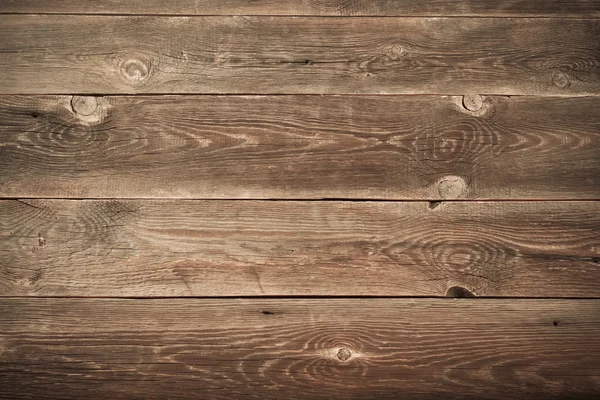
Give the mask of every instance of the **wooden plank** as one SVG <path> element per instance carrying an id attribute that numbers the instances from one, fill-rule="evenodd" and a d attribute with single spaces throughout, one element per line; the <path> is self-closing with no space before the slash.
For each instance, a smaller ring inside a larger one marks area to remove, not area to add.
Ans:
<path id="1" fill-rule="evenodd" d="M 134 201 L 5 200 L 0 202 L 0 293 L 4 296 L 122 296 L 130 297 L 179 296 L 283 296 L 289 295 L 454 296 L 600 297 L 600 202 L 407 202 L 161 201 L 148 200 Z"/>
<path id="2" fill-rule="evenodd" d="M 349 299 L 329 300 L 204 300 L 192 299 L 126 300 L 104 299 L 2 299 L 0 303 L 0 398 L 13 400 L 37 398 L 50 399 L 197 399 L 199 395 L 211 399 L 324 399 L 341 398 L 364 399 L 591 399 L 600 396 L 600 300 L 592 300 Z"/>
<path id="3" fill-rule="evenodd" d="M 159 14 L 178 15 L 296 15 L 329 16 L 514 16 L 558 16 L 595 17 L 600 16 L 600 2 L 596 0 L 531 0 L 527 1 L 511 0 L 430 0 L 426 2 L 418 0 L 325 0 L 291 1 L 267 0 L 256 1 L 238 0 L 219 1 L 207 0 L 171 0 L 167 2 L 160 0 L 130 0 L 126 1 L 104 0 L 28 0 L 1 0 L 0 5 L 0 13 L 45 13 L 122 14 L 155 15 Z"/>
<path id="4" fill-rule="evenodd" d="M 0 21 L 4 33 L 0 37 L 0 88 L 2 94 L 165 93 L 320 94 L 324 93 L 453 94 L 481 94 L 582 96 L 600 94 L 600 20 L 520 18 L 348 18 L 326 17 L 317 18 L 261 17 L 139 17 L 48 15 L 2 15 Z"/>
<path id="5" fill-rule="evenodd" d="M 338 198 L 367 199 L 600 199 L 600 125 L 597 115 L 600 97 L 583 98 L 394 96 L 182 96 L 137 97 L 0 96 L 0 195 L 5 197 L 98 198 L 176 197 L 181 198 L 272 198 L 305 199 Z"/>

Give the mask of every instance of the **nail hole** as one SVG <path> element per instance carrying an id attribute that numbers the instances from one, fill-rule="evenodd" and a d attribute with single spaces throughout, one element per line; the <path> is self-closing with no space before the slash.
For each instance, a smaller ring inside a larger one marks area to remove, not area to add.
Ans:
<path id="1" fill-rule="evenodd" d="M 307 65 L 311 65 L 315 63 L 311 60 L 309 59 L 308 59 L 303 62 Z"/>
<path id="2" fill-rule="evenodd" d="M 596 263 L 600 263 L 600 257 L 593 257 L 592 260 L 592 262 Z"/>
<path id="3" fill-rule="evenodd" d="M 37 118 L 41 115 L 37 113 L 33 113 L 30 115 L 34 118 Z"/>
<path id="4" fill-rule="evenodd" d="M 446 293 L 446 297 L 459 298 L 472 298 L 476 297 L 474 293 L 473 293 L 467 289 L 459 286 L 453 286 L 448 289 Z"/>
<path id="5" fill-rule="evenodd" d="M 561 323 L 560 322 L 555 320 L 554 322 L 553 320 L 553 325 L 556 326 L 557 326 Z"/>

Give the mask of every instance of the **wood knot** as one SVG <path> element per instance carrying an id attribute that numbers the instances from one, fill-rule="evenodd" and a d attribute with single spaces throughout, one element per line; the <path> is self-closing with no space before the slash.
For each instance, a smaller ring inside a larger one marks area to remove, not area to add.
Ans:
<path id="1" fill-rule="evenodd" d="M 552 80 L 553 84 L 557 87 L 562 89 L 566 88 L 570 86 L 570 81 L 569 77 L 566 73 L 562 72 L 558 72 L 553 76 Z"/>
<path id="2" fill-rule="evenodd" d="M 462 103 L 464 108 L 472 112 L 476 112 L 480 110 L 482 108 L 483 104 L 483 100 L 481 96 L 477 94 L 473 94 L 471 95 L 467 95 L 463 96 L 463 100 Z"/>
<path id="3" fill-rule="evenodd" d="M 350 350 L 346 348 L 342 348 L 340 349 L 339 349 L 336 355 L 338 359 L 339 360 L 343 362 L 344 362 L 351 358 L 352 354 Z"/>
<path id="4" fill-rule="evenodd" d="M 386 52 L 385 53 L 387 57 L 391 60 L 398 60 L 406 55 L 406 52 L 402 46 L 398 45 L 391 45 L 386 48 Z"/>
<path id="5" fill-rule="evenodd" d="M 454 176 L 445 176 L 439 180 L 437 186 L 439 195 L 444 199 L 455 199 L 463 196 L 467 189 L 467 185 L 464 179 L 458 176 Z"/>
<path id="6" fill-rule="evenodd" d="M 74 113 L 83 116 L 89 116 L 93 115 L 96 111 L 98 107 L 98 103 L 96 97 L 90 96 L 73 96 L 71 100 L 71 107 Z"/>
<path id="7" fill-rule="evenodd" d="M 124 58 L 120 61 L 119 68 L 120 73 L 125 82 L 135 86 L 144 84 L 150 78 L 152 71 L 152 64 L 151 60 L 144 56 L 134 56 L 132 57 Z"/>

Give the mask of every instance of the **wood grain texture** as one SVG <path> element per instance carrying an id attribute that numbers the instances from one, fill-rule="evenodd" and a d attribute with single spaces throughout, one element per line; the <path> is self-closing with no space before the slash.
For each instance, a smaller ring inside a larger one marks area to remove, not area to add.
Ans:
<path id="1" fill-rule="evenodd" d="M 600 297 L 600 202 L 411 202 L 407 203 L 377 202 L 156 201 L 152 200 L 131 201 L 5 200 L 0 202 L 0 293 L 4 296 L 252 296 L 322 295 L 461 296 L 582 297 Z"/>
<path id="2" fill-rule="evenodd" d="M 0 13 L 70 13 L 93 14 L 128 14 L 211 15 L 290 15 L 337 16 L 555 16 L 563 17 L 568 16 L 593 17 L 600 16 L 600 2 L 596 0 L 527 0 L 429 0 L 425 2 L 418 0 L 306 0 L 298 1 L 262 0 L 258 1 L 238 0 L 192 0 L 129 0 L 125 1 L 113 0 L 0 0 Z"/>
<path id="3" fill-rule="evenodd" d="M 277 198 L 300 199 L 344 198 L 357 199 L 600 199 L 600 98 L 560 98 L 480 96 L 139 96 L 96 97 L 66 96 L 1 96 L 0 101 L 0 191 L 1 197 L 94 198 Z"/>
<path id="4" fill-rule="evenodd" d="M 4 33 L 0 37 L 0 90 L 2 94 L 161 93 L 317 94 L 327 93 L 452 94 L 557 95 L 564 96 L 596 95 L 600 93 L 600 20 L 524 18 L 350 18 L 324 17 L 315 18 L 257 17 L 137 17 L 52 15 L 44 16 L 2 15 L 0 21 Z"/>
<path id="5" fill-rule="evenodd" d="M 249 398 L 272 399 L 471 399 L 592 399 L 600 396 L 600 300 L 430 300 L 366 299 L 312 300 L 230 300 L 162 299 L 158 300 L 72 299 L 1 299 L 0 307 L 0 398 L 5 399 L 198 399 L 236 399 Z"/>

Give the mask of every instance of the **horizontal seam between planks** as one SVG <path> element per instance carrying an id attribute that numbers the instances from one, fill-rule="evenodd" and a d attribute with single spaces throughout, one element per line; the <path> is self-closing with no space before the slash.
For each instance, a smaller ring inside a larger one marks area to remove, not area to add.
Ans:
<path id="1" fill-rule="evenodd" d="M 568 19 L 591 20 L 600 19 L 600 12 L 593 12 L 591 17 L 586 17 L 584 12 L 565 16 L 558 13 L 552 14 L 496 14 L 492 15 L 478 14 L 408 14 L 386 15 L 328 15 L 306 14 L 184 14 L 162 13 L 150 13 L 146 14 L 134 13 L 108 13 L 62 12 L 0 12 L 0 15 L 16 15 L 20 16 L 24 15 L 37 16 L 88 16 L 93 17 L 97 16 L 102 17 L 180 17 L 184 18 L 223 17 L 247 17 L 270 18 L 274 17 L 279 18 L 334 18 L 338 19 L 343 18 L 446 18 L 501 19 Z"/>
<path id="2" fill-rule="evenodd" d="M 267 202 L 344 202 L 385 203 L 425 203 L 438 202 L 445 203 L 449 202 L 458 203 L 505 203 L 536 202 L 544 203 L 551 202 L 587 202 L 594 203 L 600 201 L 600 198 L 596 199 L 490 199 L 384 199 L 362 198 L 210 198 L 200 197 L 196 198 L 188 197 L 180 198 L 182 197 L 36 197 L 18 196 L 4 197 L 0 196 L 0 200 L 10 201 L 27 200 L 75 201 L 91 201 L 114 200 L 147 201 L 166 201 L 170 200 L 185 201 L 220 201 L 227 202 L 244 201 Z"/>
<path id="3" fill-rule="evenodd" d="M 133 300 L 158 300 L 175 299 L 188 300 L 192 299 L 205 300 L 217 300 L 221 299 L 232 300 L 238 299 L 269 300 L 277 299 L 286 300 L 286 299 L 293 300 L 327 299 L 399 299 L 408 300 L 412 299 L 419 300 L 431 299 L 452 301 L 459 299 L 463 301 L 498 300 L 600 300 L 600 295 L 597 297 L 566 297 L 546 296 L 542 297 L 528 296 L 487 296 L 465 297 L 433 296 L 407 296 L 385 295 L 273 295 L 251 296 L 253 295 L 241 296 L 230 295 L 224 296 L 46 296 L 0 296 L 0 301 L 14 299 L 75 299 L 110 299 Z"/>
<path id="4" fill-rule="evenodd" d="M 76 92 L 40 93 L 33 92 L 29 93 L 4 93 L 0 92 L 0 96 L 83 96 L 106 97 L 147 97 L 170 96 L 201 96 L 205 97 L 209 96 L 238 97 L 248 96 L 259 97 L 273 97 L 277 96 L 282 97 L 286 96 L 290 97 L 299 96 L 338 97 L 346 96 L 363 97 L 399 97 L 403 96 L 407 97 L 414 96 L 462 96 L 467 93 L 444 92 L 402 93 L 338 93 L 334 92 L 328 93 L 277 93 L 259 92 L 239 93 L 235 92 L 219 93 L 201 92 L 203 93 L 187 92 L 169 92 L 127 93 L 113 93 L 109 92 L 95 93 Z M 550 98 L 564 99 L 569 98 L 579 99 L 586 98 L 595 98 L 600 97 L 600 92 L 597 94 L 567 94 L 561 95 L 553 94 L 549 95 L 541 94 L 516 94 L 494 93 L 482 93 L 476 93 L 483 96 L 509 97 Z"/>

